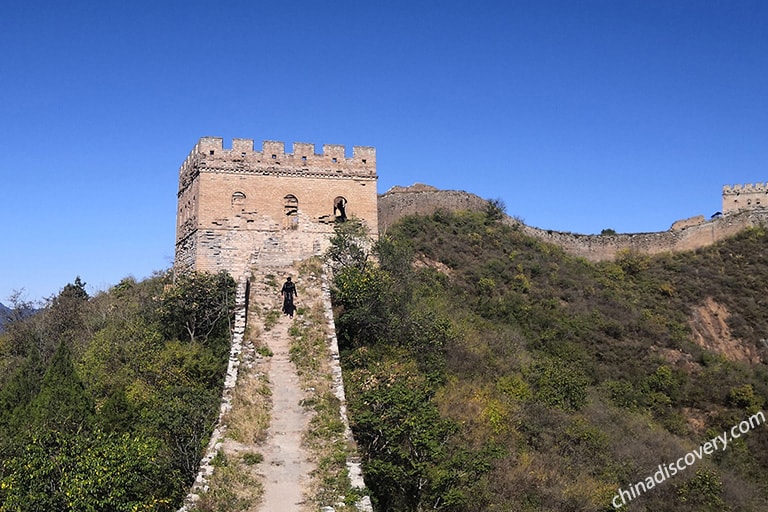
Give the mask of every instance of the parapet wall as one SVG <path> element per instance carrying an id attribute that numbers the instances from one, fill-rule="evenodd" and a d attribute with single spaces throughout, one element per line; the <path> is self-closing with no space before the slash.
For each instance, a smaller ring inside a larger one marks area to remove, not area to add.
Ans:
<path id="1" fill-rule="evenodd" d="M 180 169 L 179 191 L 184 190 L 194 178 L 197 172 L 208 170 L 222 172 L 245 173 L 257 173 L 263 175 L 287 175 L 337 177 L 359 177 L 376 178 L 376 152 L 374 147 L 362 146 L 353 146 L 352 157 L 346 157 L 345 146 L 327 144 L 322 146 L 322 153 L 315 153 L 315 144 L 298 142 L 293 144 L 293 153 L 285 153 L 285 142 L 271 141 L 263 141 L 261 152 L 254 149 L 254 139 L 233 138 L 231 148 L 223 148 L 223 137 L 202 137 L 187 157 Z"/>
<path id="2" fill-rule="evenodd" d="M 737 234 L 748 227 L 768 224 L 768 209 L 753 209 L 733 212 L 706 221 L 700 216 L 676 222 L 670 230 L 662 232 L 604 235 L 585 235 L 549 230 L 528 226 L 508 217 L 505 222 L 523 229 L 528 235 L 560 247 L 567 253 L 593 261 L 611 260 L 624 251 L 633 251 L 650 255 L 693 250 L 708 246 Z M 443 191 L 423 185 L 411 187 L 395 187 L 379 197 L 379 225 L 381 234 L 404 215 L 428 215 L 441 208 L 449 210 L 483 210 L 488 202 L 473 194 L 461 191 Z"/>
<path id="3" fill-rule="evenodd" d="M 548 230 L 522 225 L 527 234 L 561 247 L 567 253 L 593 261 L 601 261 L 612 260 L 623 251 L 631 251 L 651 255 L 672 252 L 689 251 L 708 246 L 736 235 L 745 228 L 768 224 L 768 210 L 756 210 L 739 212 L 720 216 L 706 222 L 682 228 L 660 232 L 608 235 L 582 235 Z M 517 222 L 508 218 L 511 223 Z"/>
<path id="4" fill-rule="evenodd" d="M 706 220 L 703 215 L 699 215 L 685 219 L 682 219 L 674 222 L 669 230 L 675 231 L 679 231 L 684 229 L 702 224 L 706 222 Z"/>

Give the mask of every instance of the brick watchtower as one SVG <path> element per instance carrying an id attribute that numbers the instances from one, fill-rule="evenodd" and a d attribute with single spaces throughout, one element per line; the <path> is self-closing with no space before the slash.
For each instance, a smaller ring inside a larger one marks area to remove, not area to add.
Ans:
<path id="1" fill-rule="evenodd" d="M 270 263 L 288 263 L 322 252 L 326 247 L 335 222 L 351 217 L 359 218 L 374 236 L 377 232 L 376 148 L 355 146 L 351 158 L 346 158 L 344 145 L 324 145 L 322 153 L 316 155 L 313 144 L 295 142 L 292 153 L 286 153 L 284 142 L 264 141 L 262 151 L 255 151 L 253 139 L 234 139 L 231 149 L 224 149 L 222 137 L 202 137 L 180 167 L 179 178 L 175 265 L 177 270 L 190 269 L 214 271 L 227 270 L 237 279 L 253 264 L 269 253 Z"/>
<path id="2" fill-rule="evenodd" d="M 745 210 L 752 210 L 768 208 L 768 183 L 757 183 L 755 184 L 738 184 L 731 186 L 726 184 L 723 188 L 723 202 L 722 213 L 725 214 L 733 213 Z"/>

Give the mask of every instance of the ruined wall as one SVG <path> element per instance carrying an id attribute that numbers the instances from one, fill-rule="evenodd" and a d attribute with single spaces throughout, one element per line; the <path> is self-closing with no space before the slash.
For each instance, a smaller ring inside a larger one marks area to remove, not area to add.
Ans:
<path id="1" fill-rule="evenodd" d="M 262 151 L 254 151 L 253 139 L 233 139 L 232 148 L 224 148 L 222 138 L 204 136 L 194 147 L 179 170 L 179 182 L 175 265 L 177 269 L 192 268 L 211 271 L 227 270 L 237 277 L 260 257 L 269 254 L 271 258 L 287 263 L 322 252 L 326 248 L 336 220 L 342 216 L 358 218 L 375 233 L 378 222 L 376 183 L 376 156 L 374 148 L 355 146 L 351 158 L 346 158 L 344 145 L 324 145 L 322 154 L 315 154 L 313 144 L 294 143 L 294 153 L 286 153 L 283 142 L 264 141 Z"/>
<path id="2" fill-rule="evenodd" d="M 723 214 L 746 210 L 751 210 L 768 208 L 768 183 L 755 183 L 757 184 L 733 185 L 727 185 L 723 187 L 723 201 L 722 212 Z"/>
<path id="3" fill-rule="evenodd" d="M 526 233 L 542 240 L 559 246 L 568 253 L 593 261 L 613 260 L 620 252 L 629 250 L 651 255 L 672 252 L 688 251 L 708 246 L 735 235 L 749 227 L 768 224 L 768 210 L 746 211 L 718 217 L 706 222 L 680 229 L 660 232 L 608 235 L 581 235 L 541 229 L 527 226 L 522 227 Z"/>
<path id="4" fill-rule="evenodd" d="M 686 219 L 682 219 L 674 222 L 669 230 L 676 231 L 685 229 L 689 227 L 696 226 L 704 223 L 707 221 L 703 215 L 698 215 Z"/>
<path id="5" fill-rule="evenodd" d="M 393 187 L 385 193 L 379 197 L 378 206 L 379 232 L 383 234 L 393 224 L 402 217 L 409 215 L 430 215 L 438 209 L 445 209 L 450 211 L 465 210 L 483 210 L 488 202 L 476 195 L 461 191 L 445 191 L 423 184 L 415 184 L 409 187 Z"/>
<path id="6" fill-rule="evenodd" d="M 708 246 L 737 234 L 748 227 L 768 224 L 768 208 L 735 212 L 706 221 L 700 216 L 675 222 L 672 229 L 662 232 L 606 235 L 584 235 L 543 229 L 524 225 L 509 217 L 505 222 L 523 229 L 526 234 L 560 247 L 567 253 L 593 261 L 613 260 L 621 251 L 634 251 L 650 255 L 671 252 L 687 251 Z M 414 214 L 429 215 L 439 208 L 454 210 L 468 209 L 482 211 L 487 202 L 478 196 L 460 191 L 442 191 L 423 185 L 405 188 L 396 187 L 379 197 L 379 211 L 380 229 L 382 233 L 402 216 Z"/>

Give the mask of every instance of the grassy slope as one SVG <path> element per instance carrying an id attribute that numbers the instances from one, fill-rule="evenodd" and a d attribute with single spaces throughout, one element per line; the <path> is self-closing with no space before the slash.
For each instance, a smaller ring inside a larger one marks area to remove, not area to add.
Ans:
<path id="1" fill-rule="evenodd" d="M 611 510 L 610 500 L 618 489 L 651 476 L 659 464 L 673 461 L 762 408 L 768 392 L 766 365 L 733 362 L 694 343 L 690 320 L 708 298 L 731 314 L 726 321 L 737 346 L 759 353 L 768 322 L 763 313 L 768 279 L 765 230 L 754 229 L 724 243 L 696 252 L 651 258 L 627 253 L 616 262 L 595 264 L 571 256 L 478 212 L 437 213 L 429 217 L 407 217 L 388 233 L 380 257 L 382 268 L 359 277 L 379 284 L 354 287 L 344 275 L 336 294 L 340 340 L 345 347 L 344 362 L 354 430 L 366 454 L 364 470 L 380 510 Z M 768 489 L 763 476 L 768 465 L 768 431 L 762 426 L 635 500 L 628 510 L 766 510 Z"/>

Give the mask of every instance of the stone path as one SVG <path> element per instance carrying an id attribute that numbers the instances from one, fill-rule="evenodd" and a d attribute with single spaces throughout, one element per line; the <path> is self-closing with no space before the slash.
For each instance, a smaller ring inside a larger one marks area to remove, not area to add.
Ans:
<path id="1" fill-rule="evenodd" d="M 315 465 L 309 461 L 310 456 L 302 444 L 302 436 L 308 425 L 310 416 L 299 403 L 304 396 L 295 365 L 289 360 L 289 344 L 288 328 L 293 320 L 284 314 L 272 330 L 264 334 L 266 342 L 274 355 L 264 363 L 272 391 L 272 419 L 266 442 L 261 448 L 264 459 L 262 464 L 264 476 L 264 498 L 257 510 L 265 512 L 281 512 L 302 511 L 304 499 L 303 492 L 308 486 L 310 474 Z"/>

